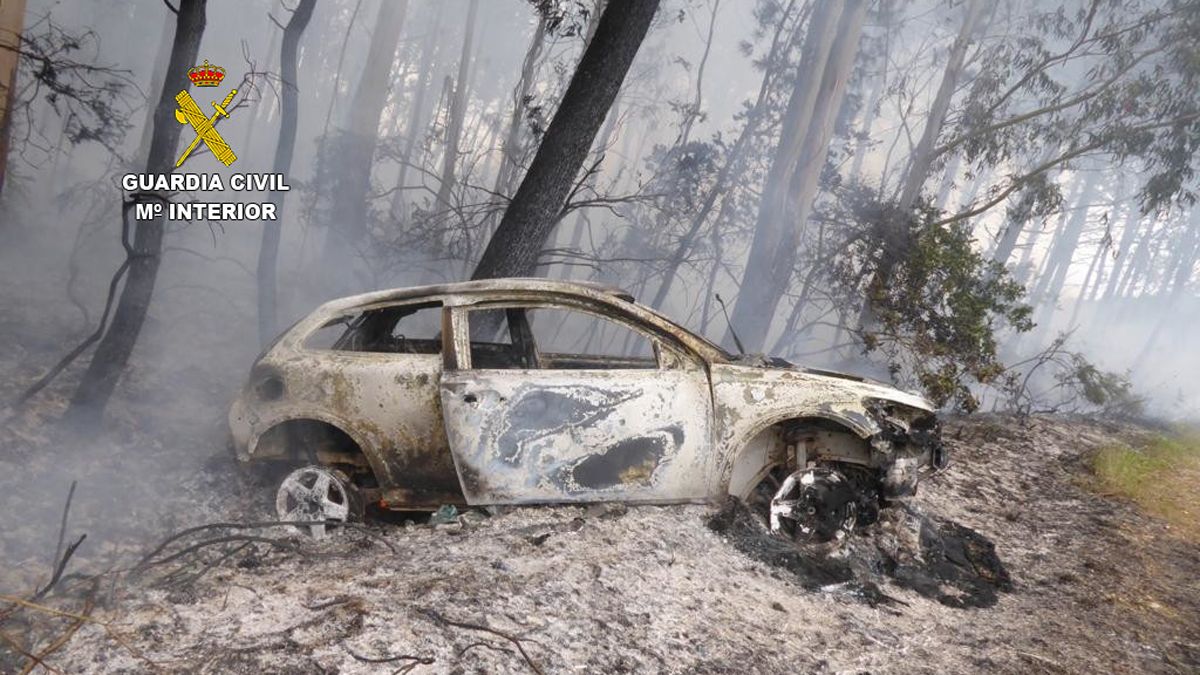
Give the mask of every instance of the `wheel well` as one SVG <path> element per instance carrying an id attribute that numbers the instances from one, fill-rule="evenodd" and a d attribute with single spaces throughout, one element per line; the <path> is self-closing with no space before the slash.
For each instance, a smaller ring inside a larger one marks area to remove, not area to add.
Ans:
<path id="1" fill-rule="evenodd" d="M 253 457 L 258 459 L 323 465 L 342 469 L 361 487 L 372 487 L 377 483 L 368 458 L 358 443 L 347 433 L 335 425 L 320 420 L 303 418 L 285 421 L 270 428 L 259 437 L 254 449 Z"/>
<path id="2" fill-rule="evenodd" d="M 734 460 L 727 493 L 744 499 L 773 467 L 798 463 L 797 456 L 803 453 L 799 461 L 820 460 L 847 462 L 866 466 L 870 464 L 871 451 L 869 443 L 848 427 L 834 420 L 818 417 L 798 417 L 780 421 L 765 428 L 753 436 L 743 447 Z"/>

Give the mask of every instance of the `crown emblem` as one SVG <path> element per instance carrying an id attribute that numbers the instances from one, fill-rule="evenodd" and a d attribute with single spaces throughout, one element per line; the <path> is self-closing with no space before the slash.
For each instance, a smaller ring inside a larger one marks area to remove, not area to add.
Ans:
<path id="1" fill-rule="evenodd" d="M 198 87 L 212 87 L 219 86 L 225 76 L 225 68 L 210 65 L 206 59 L 203 64 L 189 69 L 187 74 L 192 83 Z"/>

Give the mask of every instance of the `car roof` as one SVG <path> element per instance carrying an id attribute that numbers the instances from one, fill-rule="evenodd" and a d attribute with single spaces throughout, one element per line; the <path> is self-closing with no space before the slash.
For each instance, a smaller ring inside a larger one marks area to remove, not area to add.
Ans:
<path id="1" fill-rule="evenodd" d="M 589 281 L 571 281 L 532 277 L 511 277 L 509 278 L 487 279 L 375 291 L 341 298 L 330 303 L 342 310 L 387 302 L 453 295 L 471 295 L 527 291 L 584 295 L 600 294 L 630 302 L 635 301 L 631 293 L 616 287 Z"/>

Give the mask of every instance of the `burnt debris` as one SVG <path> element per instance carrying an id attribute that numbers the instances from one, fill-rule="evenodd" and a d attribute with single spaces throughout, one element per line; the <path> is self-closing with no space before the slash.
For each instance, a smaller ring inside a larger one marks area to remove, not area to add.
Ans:
<path id="1" fill-rule="evenodd" d="M 837 592 L 876 605 L 904 604 L 881 589 L 886 581 L 953 608 L 987 608 L 997 603 L 1000 593 L 1013 590 L 1010 576 L 997 554 L 993 543 L 975 530 L 955 522 L 924 514 L 910 506 L 885 510 L 878 521 L 837 545 L 794 543 L 772 534 L 764 521 L 743 502 L 732 497 L 708 520 L 708 527 L 728 540 L 736 549 L 754 559 L 793 574 L 796 582 L 805 590 Z"/>

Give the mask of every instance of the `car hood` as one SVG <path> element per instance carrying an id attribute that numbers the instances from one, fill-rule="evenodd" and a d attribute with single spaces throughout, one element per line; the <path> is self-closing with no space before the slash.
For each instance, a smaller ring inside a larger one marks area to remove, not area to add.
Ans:
<path id="1" fill-rule="evenodd" d="M 903 390 L 884 382 L 855 374 L 796 365 L 781 358 L 758 355 L 744 355 L 733 360 L 730 364 L 746 371 L 765 373 L 794 373 L 825 381 L 834 381 L 840 383 L 843 389 L 858 391 L 862 396 L 889 400 L 908 406 L 931 412 L 936 411 L 936 406 L 920 394 Z"/>

